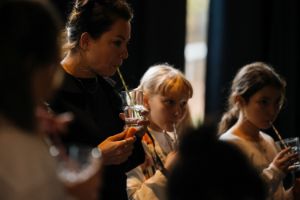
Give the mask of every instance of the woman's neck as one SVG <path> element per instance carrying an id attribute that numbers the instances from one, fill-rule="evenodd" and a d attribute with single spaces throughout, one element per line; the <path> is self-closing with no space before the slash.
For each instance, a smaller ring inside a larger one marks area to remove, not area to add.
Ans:
<path id="1" fill-rule="evenodd" d="M 89 65 L 85 63 L 81 57 L 75 54 L 75 55 L 69 53 L 61 62 L 61 64 L 64 70 L 69 74 L 75 77 L 80 78 L 94 78 L 96 75 L 96 73 L 90 69 L 91 68 L 87 66 Z"/>
<path id="2" fill-rule="evenodd" d="M 260 140 L 260 136 L 259 132 L 260 132 L 259 128 L 258 128 L 252 123 L 248 120 L 244 120 L 246 119 L 242 120 L 238 120 L 236 124 L 232 127 L 232 132 L 236 135 L 242 138 L 250 141 L 254 141 L 256 142 Z"/>

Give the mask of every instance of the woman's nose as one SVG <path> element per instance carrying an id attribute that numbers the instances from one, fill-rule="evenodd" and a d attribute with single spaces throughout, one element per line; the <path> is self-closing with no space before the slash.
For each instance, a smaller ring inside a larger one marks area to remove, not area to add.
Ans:
<path id="1" fill-rule="evenodd" d="M 128 57 L 128 51 L 127 47 L 125 47 L 122 52 L 121 55 L 122 60 L 123 59 L 127 59 Z"/>

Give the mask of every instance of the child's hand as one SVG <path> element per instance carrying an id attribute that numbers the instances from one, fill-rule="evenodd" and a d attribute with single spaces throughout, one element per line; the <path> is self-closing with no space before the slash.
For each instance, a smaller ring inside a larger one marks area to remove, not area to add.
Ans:
<path id="1" fill-rule="evenodd" d="M 273 160 L 273 162 L 272 163 L 278 168 L 285 173 L 287 173 L 294 170 L 295 168 L 293 165 L 294 162 L 298 160 L 298 153 L 295 153 L 291 151 L 291 146 L 280 151 Z"/>

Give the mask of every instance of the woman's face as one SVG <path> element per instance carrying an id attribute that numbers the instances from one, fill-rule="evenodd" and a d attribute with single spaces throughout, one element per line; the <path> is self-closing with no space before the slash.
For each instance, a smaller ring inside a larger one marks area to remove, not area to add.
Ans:
<path id="1" fill-rule="evenodd" d="M 162 131 L 160 130 L 173 131 L 173 125 L 176 124 L 180 123 L 180 122 L 186 114 L 187 108 L 188 97 L 184 97 L 182 94 L 174 93 L 172 94 L 164 95 L 156 94 L 149 97 L 148 98 L 146 93 L 146 106 L 149 111 L 150 127 L 155 130 Z"/>
<path id="2" fill-rule="evenodd" d="M 267 86 L 265 87 L 264 87 L 260 90 L 250 97 L 249 102 L 244 102 L 243 101 L 241 111 L 242 109 L 243 116 L 245 119 L 255 126 L 260 129 L 266 129 L 270 127 L 270 123 L 272 123 L 276 118 L 280 110 L 281 104 L 281 91 L 277 88 L 271 86 Z"/>
<path id="3" fill-rule="evenodd" d="M 112 25 L 109 31 L 103 33 L 99 38 L 95 39 L 90 39 L 90 41 L 87 49 L 85 52 L 87 64 L 91 71 L 96 73 L 102 76 L 112 76 L 116 71 L 117 67 L 122 65 L 124 59 L 128 57 L 127 45 L 130 38 L 131 31 L 131 27 L 130 22 L 122 19 L 119 19 Z"/>

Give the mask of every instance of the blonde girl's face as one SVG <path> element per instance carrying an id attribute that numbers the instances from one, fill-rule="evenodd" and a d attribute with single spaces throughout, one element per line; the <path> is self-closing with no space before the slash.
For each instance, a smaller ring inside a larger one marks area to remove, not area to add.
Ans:
<path id="1" fill-rule="evenodd" d="M 270 123 L 272 123 L 276 118 L 280 110 L 281 104 L 281 91 L 277 88 L 270 86 L 266 86 L 257 92 L 252 96 L 250 98 L 248 103 L 244 102 L 242 104 L 242 112 L 246 122 L 248 121 L 255 126 L 260 129 L 266 129 L 270 127 Z"/>
<path id="2" fill-rule="evenodd" d="M 128 56 L 127 45 L 129 41 L 131 33 L 131 27 L 130 22 L 122 19 L 119 19 L 112 25 L 109 31 L 103 33 L 99 38 L 95 39 L 89 38 L 87 44 L 88 45 L 85 52 L 88 67 L 90 68 L 89 70 L 102 76 L 112 76 L 116 71 L 118 66 L 122 65 L 124 59 L 127 59 Z"/>
<path id="3" fill-rule="evenodd" d="M 167 95 L 156 94 L 151 96 L 146 95 L 146 100 L 145 105 L 149 111 L 150 128 L 151 128 L 158 131 L 166 130 L 167 131 L 173 131 L 173 125 L 181 122 L 185 115 L 187 110 L 187 103 L 189 98 L 184 96 L 184 95 L 177 93 L 171 93 Z"/>

